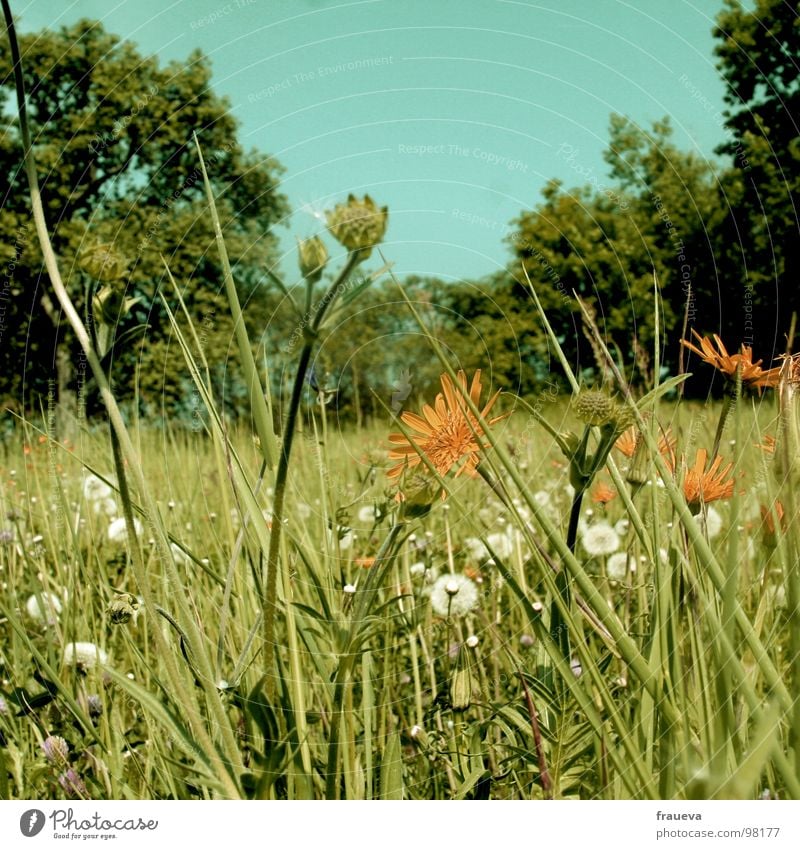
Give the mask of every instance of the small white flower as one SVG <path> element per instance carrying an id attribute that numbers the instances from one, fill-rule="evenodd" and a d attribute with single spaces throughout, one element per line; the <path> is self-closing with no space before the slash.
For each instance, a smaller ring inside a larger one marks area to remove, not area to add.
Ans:
<path id="1" fill-rule="evenodd" d="M 90 474 L 84 478 L 83 485 L 83 494 L 87 501 L 95 501 L 107 498 L 113 495 L 113 489 L 96 475 Z"/>
<path id="2" fill-rule="evenodd" d="M 620 546 L 620 538 L 611 525 L 605 522 L 599 522 L 586 527 L 582 534 L 582 544 L 587 553 L 591 556 L 606 556 L 612 554 L 618 550 Z"/>
<path id="3" fill-rule="evenodd" d="M 501 560 L 505 560 L 509 558 L 513 552 L 513 544 L 508 534 L 504 533 L 492 533 L 487 538 L 488 545 Z"/>
<path id="4" fill-rule="evenodd" d="M 630 523 L 629 519 L 625 518 L 621 518 L 615 523 L 614 528 L 615 532 L 620 536 L 623 536 L 627 534 L 630 528 Z"/>
<path id="5" fill-rule="evenodd" d="M 479 638 L 475 635 L 470 635 L 466 641 L 466 647 L 473 649 L 477 647 L 479 643 Z"/>
<path id="6" fill-rule="evenodd" d="M 412 564 L 409 567 L 409 572 L 412 577 L 416 577 L 424 574 L 426 570 L 426 566 L 425 563 L 420 561 Z"/>
<path id="7" fill-rule="evenodd" d="M 635 571 L 635 564 L 633 558 L 626 552 L 617 552 L 609 557 L 606 563 L 606 572 L 609 579 L 619 582 L 624 581 L 628 575 L 628 571 Z"/>
<path id="8" fill-rule="evenodd" d="M 79 666 L 86 668 L 91 668 L 98 664 L 101 665 L 106 665 L 108 658 L 107 653 L 91 642 L 73 642 L 67 644 L 64 648 L 63 660 L 65 664 Z"/>
<path id="9" fill-rule="evenodd" d="M 127 525 L 123 516 L 112 521 L 109 526 L 107 532 L 109 540 L 114 543 L 122 543 L 127 541 Z M 141 535 L 143 528 L 138 519 L 133 518 L 134 526 L 137 535 Z"/>
<path id="10" fill-rule="evenodd" d="M 365 505 L 360 508 L 357 515 L 359 523 L 363 525 L 371 525 L 378 517 L 378 512 L 374 505 Z"/>
<path id="11" fill-rule="evenodd" d="M 355 593 L 356 592 L 356 588 L 354 585 L 350 584 L 346 584 L 343 588 L 343 592 L 346 594 L 351 595 Z"/>
<path id="12" fill-rule="evenodd" d="M 44 591 L 37 595 L 31 595 L 26 602 L 26 610 L 29 616 L 34 619 L 40 621 L 44 621 L 48 624 L 53 624 L 57 621 L 62 609 L 61 601 L 56 595 L 50 592 Z"/>
<path id="13" fill-rule="evenodd" d="M 433 611 L 441 616 L 462 616 L 474 609 L 478 601 L 478 590 L 474 582 L 463 574 L 445 574 L 438 578 L 431 589 L 430 598 Z"/>

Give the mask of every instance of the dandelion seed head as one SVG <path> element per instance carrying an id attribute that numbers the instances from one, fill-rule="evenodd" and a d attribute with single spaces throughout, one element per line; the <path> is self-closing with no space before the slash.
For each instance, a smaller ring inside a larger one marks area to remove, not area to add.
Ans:
<path id="1" fill-rule="evenodd" d="M 447 574 L 438 578 L 434 583 L 431 589 L 430 598 L 432 607 L 435 613 L 441 616 L 451 615 L 456 616 L 462 616 L 472 611 L 477 606 L 479 595 L 476 584 L 469 578 L 462 574 Z"/>
<path id="2" fill-rule="evenodd" d="M 605 522 L 599 522 L 588 526 L 583 531 L 581 541 L 586 552 L 591 556 L 596 557 L 607 556 L 617 551 L 621 545 L 619 536 L 611 525 Z"/>

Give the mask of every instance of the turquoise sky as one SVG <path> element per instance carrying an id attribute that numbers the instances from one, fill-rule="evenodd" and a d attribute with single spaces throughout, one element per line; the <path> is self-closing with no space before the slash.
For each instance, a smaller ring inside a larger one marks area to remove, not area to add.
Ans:
<path id="1" fill-rule="evenodd" d="M 11 3 L 23 31 L 68 24 L 82 17 L 100 18 L 106 28 L 167 59 L 182 59 L 199 46 L 213 59 L 215 90 L 228 96 L 241 125 L 242 142 L 276 156 L 287 168 L 282 185 L 295 212 L 280 233 L 288 267 L 293 267 L 294 235 L 307 236 L 321 227 L 312 213 L 355 191 L 390 207 L 390 224 L 384 251 L 399 273 L 435 274 L 445 279 L 482 276 L 506 265 L 510 253 L 502 239 L 520 210 L 536 205 L 544 182 L 555 176 L 569 186 L 607 180 L 602 155 L 611 111 L 626 114 L 642 125 L 669 114 L 679 143 L 709 156 L 721 139 L 722 85 L 714 66 L 711 29 L 722 0 L 551 0 L 541 3 L 506 0 L 360 0 L 353 2 L 304 2 L 300 0 L 121 0 L 80 0 L 73 2 L 33 1 Z"/>

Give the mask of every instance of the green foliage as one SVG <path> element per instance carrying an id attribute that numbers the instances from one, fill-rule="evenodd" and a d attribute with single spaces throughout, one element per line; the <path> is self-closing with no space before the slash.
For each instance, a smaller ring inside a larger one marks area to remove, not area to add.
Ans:
<path id="1" fill-rule="evenodd" d="M 156 294 L 167 287 L 162 254 L 180 285 L 188 307 L 203 329 L 207 358 L 225 364 L 231 330 L 213 238 L 191 135 L 196 131 L 204 147 L 231 260 L 242 296 L 257 314 L 261 292 L 257 285 L 275 246 L 271 230 L 287 210 L 278 186 L 279 165 L 269 157 L 242 149 L 227 101 L 212 92 L 210 63 L 199 51 L 161 67 L 155 58 L 142 56 L 132 44 L 104 31 L 100 23 L 86 20 L 71 26 L 21 37 L 30 120 L 46 212 L 69 292 L 83 311 L 88 278 L 78 265 L 80 252 L 98 243 L 111 244 L 127 259 L 126 295 L 140 298 L 129 323 L 148 323 L 148 333 L 139 343 L 116 353 L 113 376 L 121 395 L 131 397 L 137 364 L 141 398 L 148 410 L 187 410 L 191 403 L 181 358 L 174 355 L 169 326 Z M 41 255 L 33 232 L 17 122 L 10 119 L 0 142 L 2 263 L 16 258 L 1 352 L 5 394 L 20 404 L 46 394 L 55 363 L 58 369 L 58 395 L 67 403 L 85 378 L 71 333 L 64 330 L 45 281 L 40 278 Z M 0 40 L 0 99 L 7 115 L 14 92 L 6 37 Z M 224 376 L 230 388 L 231 370 Z"/>

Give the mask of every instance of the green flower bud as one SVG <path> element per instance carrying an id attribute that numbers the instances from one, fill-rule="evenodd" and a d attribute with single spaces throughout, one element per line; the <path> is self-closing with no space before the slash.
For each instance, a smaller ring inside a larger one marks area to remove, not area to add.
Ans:
<path id="1" fill-rule="evenodd" d="M 473 680 L 469 661 L 464 650 L 460 649 L 455 668 L 450 683 L 450 696 L 451 708 L 455 711 L 466 710 L 471 704 L 473 692 Z"/>
<path id="2" fill-rule="evenodd" d="M 350 194 L 346 204 L 340 204 L 327 214 L 327 225 L 331 234 L 349 251 L 358 253 L 362 260 L 369 256 L 373 247 L 383 239 L 388 224 L 388 207 L 378 208 L 372 199 L 366 194 L 361 202 Z"/>
<path id="3" fill-rule="evenodd" d="M 116 625 L 125 624 L 137 615 L 139 605 L 137 599 L 129 593 L 120 593 L 109 605 L 107 610 L 110 622 Z"/>
<path id="4" fill-rule="evenodd" d="M 132 306 L 138 302 L 138 298 L 126 298 L 123 290 L 113 286 L 105 285 L 95 294 L 92 300 L 92 307 L 95 320 L 110 326 L 114 326 L 127 316 Z"/>
<path id="5" fill-rule="evenodd" d="M 311 283 L 316 283 L 321 277 L 329 257 L 327 249 L 321 239 L 317 235 L 305 240 L 298 240 L 298 263 L 302 276 Z"/>
<path id="6" fill-rule="evenodd" d="M 580 420 L 592 426 L 602 426 L 612 421 L 617 413 L 617 403 L 602 390 L 590 390 L 586 389 L 580 391 L 573 403 L 575 412 Z"/>
<path id="7" fill-rule="evenodd" d="M 79 262 L 79 268 L 101 283 L 108 283 L 122 279 L 127 271 L 127 264 L 124 258 L 112 245 L 99 244 L 82 252 Z"/>

